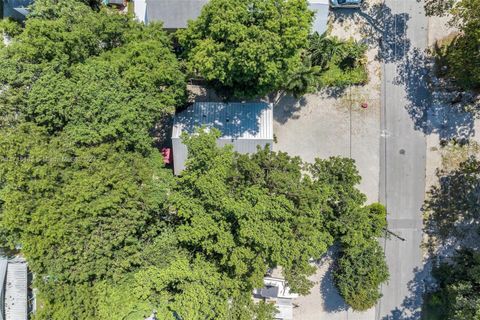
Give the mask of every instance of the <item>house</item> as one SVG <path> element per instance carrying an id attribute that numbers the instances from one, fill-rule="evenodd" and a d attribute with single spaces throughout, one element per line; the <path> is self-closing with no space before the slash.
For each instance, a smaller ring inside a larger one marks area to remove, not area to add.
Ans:
<path id="1" fill-rule="evenodd" d="M 186 28 L 188 20 L 194 20 L 199 16 L 203 7 L 209 0 L 134 0 L 134 12 L 137 19 L 142 22 L 146 23 L 157 21 L 162 21 L 165 29 L 170 30 L 174 30 L 184 28 Z"/>
<path id="2" fill-rule="evenodd" d="M 330 7 L 329 0 L 309 0 L 309 9 L 313 11 L 315 15 L 312 27 L 312 32 L 318 32 L 321 36 L 326 30 L 327 32 L 328 18 Z"/>
<path id="3" fill-rule="evenodd" d="M 3 18 L 11 18 L 18 21 L 23 21 L 29 12 L 29 11 L 28 7 L 33 4 L 34 0 L 3 0 Z"/>
<path id="4" fill-rule="evenodd" d="M 264 287 L 259 289 L 255 289 L 253 293 L 254 301 L 258 301 L 262 300 L 268 303 L 274 304 L 277 309 L 277 314 L 276 312 L 275 318 L 281 320 L 293 320 L 293 299 L 298 297 L 298 294 L 290 292 L 290 290 L 286 282 L 283 278 L 279 277 L 268 276 L 264 278 Z"/>
<path id="5" fill-rule="evenodd" d="M 157 21 L 163 21 L 165 29 L 173 31 L 177 29 L 186 28 L 188 20 L 194 20 L 199 16 L 203 7 L 209 0 L 134 0 L 134 9 L 135 15 L 139 21 L 146 23 Z M 322 34 L 327 30 L 327 25 L 329 9 L 329 0 L 309 0 L 309 8 L 316 13 L 313 25 L 313 31 Z"/>
<path id="6" fill-rule="evenodd" d="M 28 318 L 29 307 L 28 294 L 28 274 L 26 262 L 22 259 L 9 259 L 2 257 L 0 260 L 0 320 L 27 320 Z"/>
<path id="7" fill-rule="evenodd" d="M 257 151 L 257 146 L 264 147 L 268 144 L 273 145 L 273 116 L 272 105 L 260 102 L 256 103 L 230 103 L 208 102 L 197 102 L 182 112 L 175 115 L 172 133 L 172 141 L 174 173 L 178 175 L 185 167 L 185 162 L 187 158 L 187 149 L 181 140 L 182 133 L 192 134 L 196 128 L 203 126 L 210 128 L 214 127 L 220 130 L 221 136 L 218 140 L 217 145 L 222 146 L 229 144 L 233 145 L 234 150 L 240 153 L 253 153 Z"/>

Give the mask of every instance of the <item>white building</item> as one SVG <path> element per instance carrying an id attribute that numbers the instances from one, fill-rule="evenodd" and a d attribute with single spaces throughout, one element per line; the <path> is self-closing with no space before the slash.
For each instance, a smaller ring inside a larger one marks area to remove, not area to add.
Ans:
<path id="1" fill-rule="evenodd" d="M 280 320 L 293 320 L 293 299 L 298 297 L 298 294 L 290 292 L 290 288 L 288 286 L 286 282 L 283 278 L 275 277 L 264 277 L 264 287 L 260 289 L 255 289 L 253 295 L 254 293 L 254 299 L 259 300 L 264 300 L 265 302 L 274 304 L 278 311 L 275 317 Z"/>
<path id="2" fill-rule="evenodd" d="M 273 145 L 273 118 L 272 105 L 264 103 L 228 103 L 206 102 L 200 102 L 195 104 L 175 116 L 172 134 L 173 160 L 175 174 L 179 174 L 185 167 L 188 152 L 186 147 L 181 140 L 182 133 L 192 134 L 196 128 L 204 126 L 208 128 L 218 128 L 222 134 L 217 143 L 220 147 L 229 144 L 233 145 L 234 150 L 240 153 L 255 153 L 257 150 L 257 146 L 264 147 L 268 144 Z"/>

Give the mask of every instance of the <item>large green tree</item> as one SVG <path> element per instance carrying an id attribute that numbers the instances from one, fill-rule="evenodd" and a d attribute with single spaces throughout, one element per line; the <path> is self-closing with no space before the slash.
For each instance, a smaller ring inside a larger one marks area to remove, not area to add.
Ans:
<path id="1" fill-rule="evenodd" d="M 26 21 L 24 28 L 13 32 L 11 44 L 0 49 L 0 80 L 2 87 L 0 95 L 0 232 L 3 246 L 19 246 L 36 276 L 36 287 L 40 289 L 38 319 L 100 319 L 100 284 L 121 288 L 121 280 L 148 266 L 160 266 L 165 256 L 153 252 L 167 252 L 165 245 L 149 250 L 166 231 L 166 201 L 172 178 L 170 170 L 165 169 L 160 154 L 150 146 L 153 142 L 150 131 L 161 117 L 173 113 L 175 108 L 184 101 L 186 82 L 170 46 L 170 41 L 159 25 L 144 26 L 130 17 L 103 10 L 93 11 L 82 3 L 72 0 L 59 1 L 39 0 L 35 4 L 32 14 Z"/>
<path id="2" fill-rule="evenodd" d="M 301 51 L 306 47 L 313 15 L 308 9 L 307 0 L 212 0 L 203 9 L 199 18 L 189 24 L 188 28 L 178 33 L 179 42 L 183 48 L 188 68 L 191 73 L 202 77 L 226 94 L 231 96 L 248 98 L 258 96 L 262 96 L 283 87 L 289 77 L 301 67 Z"/>
<path id="3" fill-rule="evenodd" d="M 458 36 L 447 50 L 446 60 L 451 69 L 450 73 L 463 87 L 470 88 L 480 88 L 480 0 L 462 0 L 453 7 L 452 12 L 454 19 L 453 23 L 461 30 L 462 34 Z"/>
<path id="4" fill-rule="evenodd" d="M 261 286 L 263 277 L 268 268 L 282 266 L 284 275 L 293 291 L 307 294 L 313 284 L 306 278 L 316 270 L 309 262 L 313 258 L 320 258 L 335 240 L 339 240 L 348 252 L 357 253 L 354 246 L 371 246 L 381 234 L 385 224 L 385 210 L 380 206 L 364 207 L 365 197 L 355 186 L 361 180 L 351 159 L 333 158 L 326 160 L 318 160 L 313 164 L 304 164 L 299 158 L 273 152 L 269 148 L 263 149 L 252 155 L 240 155 L 233 152 L 231 146 L 220 148 L 216 146 L 217 131 L 208 134 L 204 133 L 184 139 L 190 153 L 186 168 L 179 179 L 171 198 L 179 243 L 185 248 L 215 262 L 220 270 L 239 282 L 243 291 L 249 292 L 252 288 Z M 371 299 L 364 303 L 371 307 L 378 297 L 378 285 L 386 280 L 387 271 L 382 250 L 378 247 L 363 256 L 364 265 L 352 273 L 349 269 L 342 284 L 356 286 L 354 277 L 364 277 L 365 290 L 372 292 Z M 355 302 L 346 291 L 341 291 L 348 303 Z"/>
<path id="5" fill-rule="evenodd" d="M 25 124 L 3 134 L 0 141 L 0 153 L 3 160 L 0 164 L 0 174 L 4 185 L 0 195 L 2 201 L 1 226 L 10 245 L 20 243 L 32 269 L 40 276 L 49 276 L 59 281 L 82 283 L 117 275 L 134 269 L 138 264 L 138 255 L 146 244 L 153 241 L 161 228 L 162 214 L 165 215 L 164 205 L 171 175 L 163 166 L 163 161 L 158 152 L 153 152 L 147 157 L 134 153 L 119 151 L 112 145 L 106 144 L 88 148 L 78 148 L 68 144 L 69 140 L 61 136 L 49 141 L 40 128 Z"/>
<path id="6" fill-rule="evenodd" d="M 262 150 L 251 157 L 234 154 L 231 147 L 220 148 L 216 147 L 217 132 L 184 139 L 190 152 L 186 167 L 171 198 L 178 222 L 178 240 L 187 248 L 195 252 L 200 252 L 208 259 L 216 261 L 221 268 L 235 279 L 239 279 L 244 291 L 262 286 L 263 277 L 268 267 L 281 265 L 294 290 L 304 293 L 308 291 L 307 281 L 303 277 L 312 273 L 312 268 L 307 261 L 311 258 L 321 256 L 332 242 L 332 238 L 326 229 L 324 217 L 315 209 L 322 210 L 322 197 L 317 199 L 314 209 L 308 203 L 303 203 L 304 207 L 300 208 L 300 199 L 304 185 L 300 159 L 290 157 L 285 154 L 275 154 L 268 150 Z"/>
<path id="7" fill-rule="evenodd" d="M 100 56 L 70 68 L 68 74 L 49 72 L 41 76 L 29 90 L 28 99 L 25 106 L 25 118 L 47 128 L 50 134 L 62 131 L 66 132 L 70 141 L 82 145 L 93 145 L 104 142 L 118 141 L 125 148 L 131 150 L 147 150 L 151 144 L 150 130 L 161 118 L 174 112 L 176 106 L 182 104 L 185 96 L 185 79 L 179 71 L 179 64 L 167 45 L 167 40 L 162 33 L 158 39 L 153 36 L 149 37 L 148 32 L 156 32 L 155 28 L 149 27 L 144 38 L 104 53 Z"/>
<path id="8" fill-rule="evenodd" d="M 22 32 L 13 37 L 11 45 L 0 49 L 0 83 L 2 87 L 0 117 L 0 125 L 9 125 L 22 120 L 30 114 L 29 120 L 37 122 L 50 128 L 62 127 L 72 116 L 74 110 L 83 113 L 84 121 L 103 121 L 112 121 L 110 132 L 120 129 L 120 124 L 133 135 L 138 126 L 126 124 L 125 118 L 135 118 L 131 112 L 126 114 L 127 109 L 137 111 L 141 116 L 136 121 L 144 121 L 146 116 L 154 120 L 153 113 L 158 118 L 162 113 L 173 112 L 174 105 L 179 104 L 185 93 L 185 81 L 175 57 L 171 51 L 169 39 L 159 25 L 153 24 L 146 26 L 136 22 L 129 16 L 116 14 L 104 10 L 96 12 L 75 0 L 64 1 L 38 1 Z M 111 105 L 102 119 L 98 112 L 104 104 Z M 89 104 L 97 105 L 97 112 L 84 112 Z M 125 106 L 114 111 L 112 104 L 119 104 L 120 98 Z M 103 131 L 92 123 L 91 130 Z"/>

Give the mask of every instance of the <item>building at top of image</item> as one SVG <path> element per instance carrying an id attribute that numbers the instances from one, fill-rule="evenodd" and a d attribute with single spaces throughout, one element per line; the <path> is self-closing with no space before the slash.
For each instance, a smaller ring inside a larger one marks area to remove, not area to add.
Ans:
<path id="1" fill-rule="evenodd" d="M 199 16 L 203 7 L 209 0 L 134 0 L 134 9 L 135 15 L 139 21 L 146 23 L 158 21 L 163 22 L 163 27 L 168 30 L 173 30 L 186 28 L 188 20 L 194 20 Z"/>
<path id="2" fill-rule="evenodd" d="M 197 102 L 183 111 L 175 115 L 172 133 L 172 140 L 174 173 L 178 175 L 184 169 L 188 154 L 187 148 L 183 143 L 181 139 L 183 133 L 190 134 L 194 133 L 196 129 L 202 127 L 220 129 L 221 135 L 217 142 L 220 147 L 229 144 L 233 145 L 233 150 L 242 153 L 255 153 L 257 150 L 257 146 L 264 147 L 268 144 L 273 145 L 273 116 L 272 105 L 263 102 L 247 103 Z"/>
<path id="3" fill-rule="evenodd" d="M 158 21 L 162 22 L 165 29 L 173 31 L 177 29 L 186 28 L 189 20 L 195 20 L 200 14 L 203 7 L 210 0 L 134 0 L 134 12 L 137 19 L 142 22 L 146 23 Z M 329 0 L 309 0 L 309 9 L 315 12 L 315 17 L 311 31 L 322 34 L 327 30 L 327 26 L 329 9 Z"/>

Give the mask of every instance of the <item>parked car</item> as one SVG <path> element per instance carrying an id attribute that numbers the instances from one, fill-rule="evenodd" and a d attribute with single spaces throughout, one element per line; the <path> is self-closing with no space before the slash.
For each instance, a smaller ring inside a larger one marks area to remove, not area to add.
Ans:
<path id="1" fill-rule="evenodd" d="M 330 6 L 333 8 L 359 8 L 361 5 L 363 1 L 364 0 L 330 0 Z"/>

